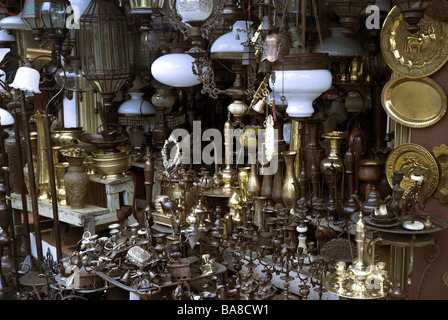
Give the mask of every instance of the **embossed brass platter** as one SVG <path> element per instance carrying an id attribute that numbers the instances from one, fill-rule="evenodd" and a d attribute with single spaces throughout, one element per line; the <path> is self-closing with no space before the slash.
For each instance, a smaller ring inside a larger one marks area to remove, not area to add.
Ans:
<path id="1" fill-rule="evenodd" d="M 443 144 L 438 147 L 433 147 L 433 153 L 437 163 L 438 163 L 440 170 L 440 180 L 437 188 L 433 196 L 438 199 L 439 199 L 442 204 L 448 204 L 448 147 Z"/>
<path id="2" fill-rule="evenodd" d="M 421 128 L 430 126 L 437 122 L 442 118 L 446 111 L 447 105 L 447 99 L 443 88 L 433 80 L 427 77 L 416 79 L 406 78 L 400 76 L 392 79 L 387 82 L 383 89 L 382 96 L 382 104 L 387 114 L 395 121 L 405 126 L 415 128 Z"/>
<path id="3" fill-rule="evenodd" d="M 380 42 L 382 53 L 386 62 L 392 70 L 405 77 L 412 78 L 419 78 L 429 76 L 438 70 L 445 64 L 448 59 L 448 24 L 439 20 L 435 20 L 426 15 L 420 20 L 419 25 L 422 28 L 416 34 L 412 34 L 406 30 L 407 26 L 407 22 L 403 19 L 400 9 L 395 6 L 389 13 L 385 20 L 381 31 Z"/>
<path id="4" fill-rule="evenodd" d="M 407 144 L 404 144 L 397 147 L 390 153 L 386 161 L 386 165 L 385 167 L 387 179 L 390 186 L 393 187 L 393 177 L 394 171 L 400 171 L 405 172 L 400 186 L 405 189 L 404 197 L 409 191 L 412 184 L 411 175 L 414 173 L 420 173 L 428 180 L 428 190 L 427 197 L 431 196 L 437 188 L 439 183 L 439 167 L 433 155 L 423 147 L 416 144 L 411 143 Z"/>

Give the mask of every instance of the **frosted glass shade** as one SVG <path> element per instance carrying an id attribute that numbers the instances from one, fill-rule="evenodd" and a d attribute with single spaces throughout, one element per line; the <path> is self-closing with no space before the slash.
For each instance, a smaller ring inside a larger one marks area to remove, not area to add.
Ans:
<path id="1" fill-rule="evenodd" d="M 352 38 L 345 36 L 342 32 L 345 28 L 336 27 L 332 27 L 334 28 L 329 28 L 331 32 L 331 36 L 322 40 L 324 49 L 323 52 L 320 43 L 313 48 L 313 52 L 317 53 L 326 52 L 331 56 L 351 56 L 362 55 L 364 50 L 362 46 L 358 42 Z"/>
<path id="2" fill-rule="evenodd" d="M 0 47 L 9 47 L 16 42 L 16 41 L 15 37 L 7 32 L 6 30 L 0 29 Z"/>
<path id="3" fill-rule="evenodd" d="M 14 124 L 14 119 L 13 117 L 7 110 L 0 108 L 0 122 L 1 126 L 9 126 L 13 124 Z"/>
<path id="4" fill-rule="evenodd" d="M 147 116 L 150 115 L 154 115 L 156 111 L 153 105 L 148 101 L 143 99 L 144 92 L 130 92 L 131 99 L 126 101 L 121 104 L 118 110 L 118 114 L 123 115 L 143 115 Z"/>
<path id="5" fill-rule="evenodd" d="M 6 17 L 0 20 L 0 27 L 1 29 L 10 30 L 31 30 L 31 29 L 21 18 L 21 12 L 20 14 L 13 16 Z"/>
<path id="6" fill-rule="evenodd" d="M 275 73 L 276 79 L 274 85 L 270 79 L 270 88 L 275 90 L 275 92 L 283 92 L 288 101 L 288 105 L 286 112 L 290 117 L 295 118 L 309 117 L 313 114 L 314 110 L 312 105 L 313 101 L 330 88 L 332 83 L 332 75 L 327 69 L 317 69 L 315 70 L 290 70 L 280 71 Z"/>
<path id="7" fill-rule="evenodd" d="M 176 0 L 176 9 L 178 14 L 182 19 L 182 21 L 187 22 L 196 22 L 205 21 L 209 17 L 213 10 L 214 5 L 213 0 Z"/>
<path id="8" fill-rule="evenodd" d="M 252 24 L 252 22 L 240 21 L 236 21 L 232 27 L 232 31 L 228 32 L 216 39 L 212 45 L 210 50 L 212 59 L 217 58 L 225 58 L 225 54 L 229 54 L 230 58 L 234 58 L 236 53 L 240 53 L 241 58 L 244 51 L 243 43 L 247 42 L 248 38 L 247 31 L 248 27 Z"/>
<path id="9" fill-rule="evenodd" d="M 164 55 L 156 59 L 151 66 L 151 72 L 154 78 L 161 83 L 173 87 L 191 87 L 200 83 L 198 77 L 193 73 L 192 68 L 194 58 L 188 54 L 182 53 L 173 53 Z"/>
<path id="10" fill-rule="evenodd" d="M 14 81 L 9 85 L 13 88 L 32 93 L 41 93 L 39 89 L 39 85 L 40 75 L 38 71 L 33 68 L 26 65 L 25 66 L 18 68 Z"/>
<path id="11" fill-rule="evenodd" d="M 0 48 L 0 62 L 2 61 L 7 53 L 10 52 L 10 48 Z"/>

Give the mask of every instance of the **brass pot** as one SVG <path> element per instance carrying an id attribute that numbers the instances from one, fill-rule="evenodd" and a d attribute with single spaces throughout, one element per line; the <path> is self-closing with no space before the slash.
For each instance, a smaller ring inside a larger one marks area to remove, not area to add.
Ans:
<path id="1" fill-rule="evenodd" d="M 384 161 L 379 159 L 362 159 L 357 162 L 358 166 L 358 177 L 361 181 L 368 182 L 378 181 L 381 177 L 383 171 L 383 167 Z"/>
<path id="2" fill-rule="evenodd" d="M 103 175 L 103 179 L 113 179 L 122 177 L 125 173 L 131 166 L 131 159 L 132 155 L 128 153 L 123 153 L 119 153 L 113 154 L 108 155 L 111 157 L 99 158 L 95 156 L 92 158 L 93 162 L 94 171 Z"/>
<path id="3" fill-rule="evenodd" d="M 67 147 L 73 146 L 77 139 L 83 132 L 83 131 L 82 127 L 75 127 L 73 128 L 64 128 L 52 130 L 51 137 L 52 143 L 54 146 L 58 146 Z"/>

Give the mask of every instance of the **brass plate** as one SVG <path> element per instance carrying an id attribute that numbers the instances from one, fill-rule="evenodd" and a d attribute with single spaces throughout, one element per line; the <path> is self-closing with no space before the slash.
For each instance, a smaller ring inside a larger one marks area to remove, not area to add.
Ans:
<path id="1" fill-rule="evenodd" d="M 441 68 L 448 59 L 448 24 L 442 21 L 433 19 L 426 15 L 421 20 L 418 25 L 422 28 L 416 34 L 412 34 L 406 30 L 408 24 L 403 18 L 400 9 L 395 6 L 389 13 L 385 20 L 381 30 L 380 39 L 380 44 L 383 56 L 386 62 L 392 70 L 405 77 L 414 78 L 419 78 L 429 76 Z"/>
<path id="2" fill-rule="evenodd" d="M 388 81 L 383 89 L 382 96 L 382 103 L 386 112 L 392 119 L 401 124 L 408 127 L 417 128 L 427 127 L 434 124 L 440 120 L 446 112 L 447 106 L 447 99 L 444 90 L 433 80 L 427 77 L 417 79 L 413 79 L 402 77 L 397 77 Z"/>
<path id="3" fill-rule="evenodd" d="M 438 199 L 439 199 L 442 204 L 448 204 L 448 147 L 443 144 L 438 147 L 433 147 L 433 153 L 437 163 L 438 163 L 440 170 L 440 180 L 437 188 L 433 196 Z"/>
<path id="4" fill-rule="evenodd" d="M 408 144 L 403 144 L 392 150 L 387 159 L 385 169 L 388 182 L 391 187 L 393 187 L 393 171 L 404 171 L 404 176 L 400 186 L 405 189 L 404 198 L 409 191 L 412 184 L 411 175 L 415 172 L 421 173 L 428 181 L 428 192 L 427 197 L 431 196 L 437 188 L 439 183 L 439 168 L 434 157 L 430 152 L 420 145 L 410 143 Z"/>

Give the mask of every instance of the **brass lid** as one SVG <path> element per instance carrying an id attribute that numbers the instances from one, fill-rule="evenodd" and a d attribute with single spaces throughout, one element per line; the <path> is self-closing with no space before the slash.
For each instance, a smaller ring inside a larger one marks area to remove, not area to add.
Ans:
<path id="1" fill-rule="evenodd" d="M 272 69 L 275 71 L 290 70 L 314 70 L 329 69 L 329 57 L 328 53 L 299 53 L 295 54 L 284 55 L 283 58 L 278 60 L 273 64 Z"/>

